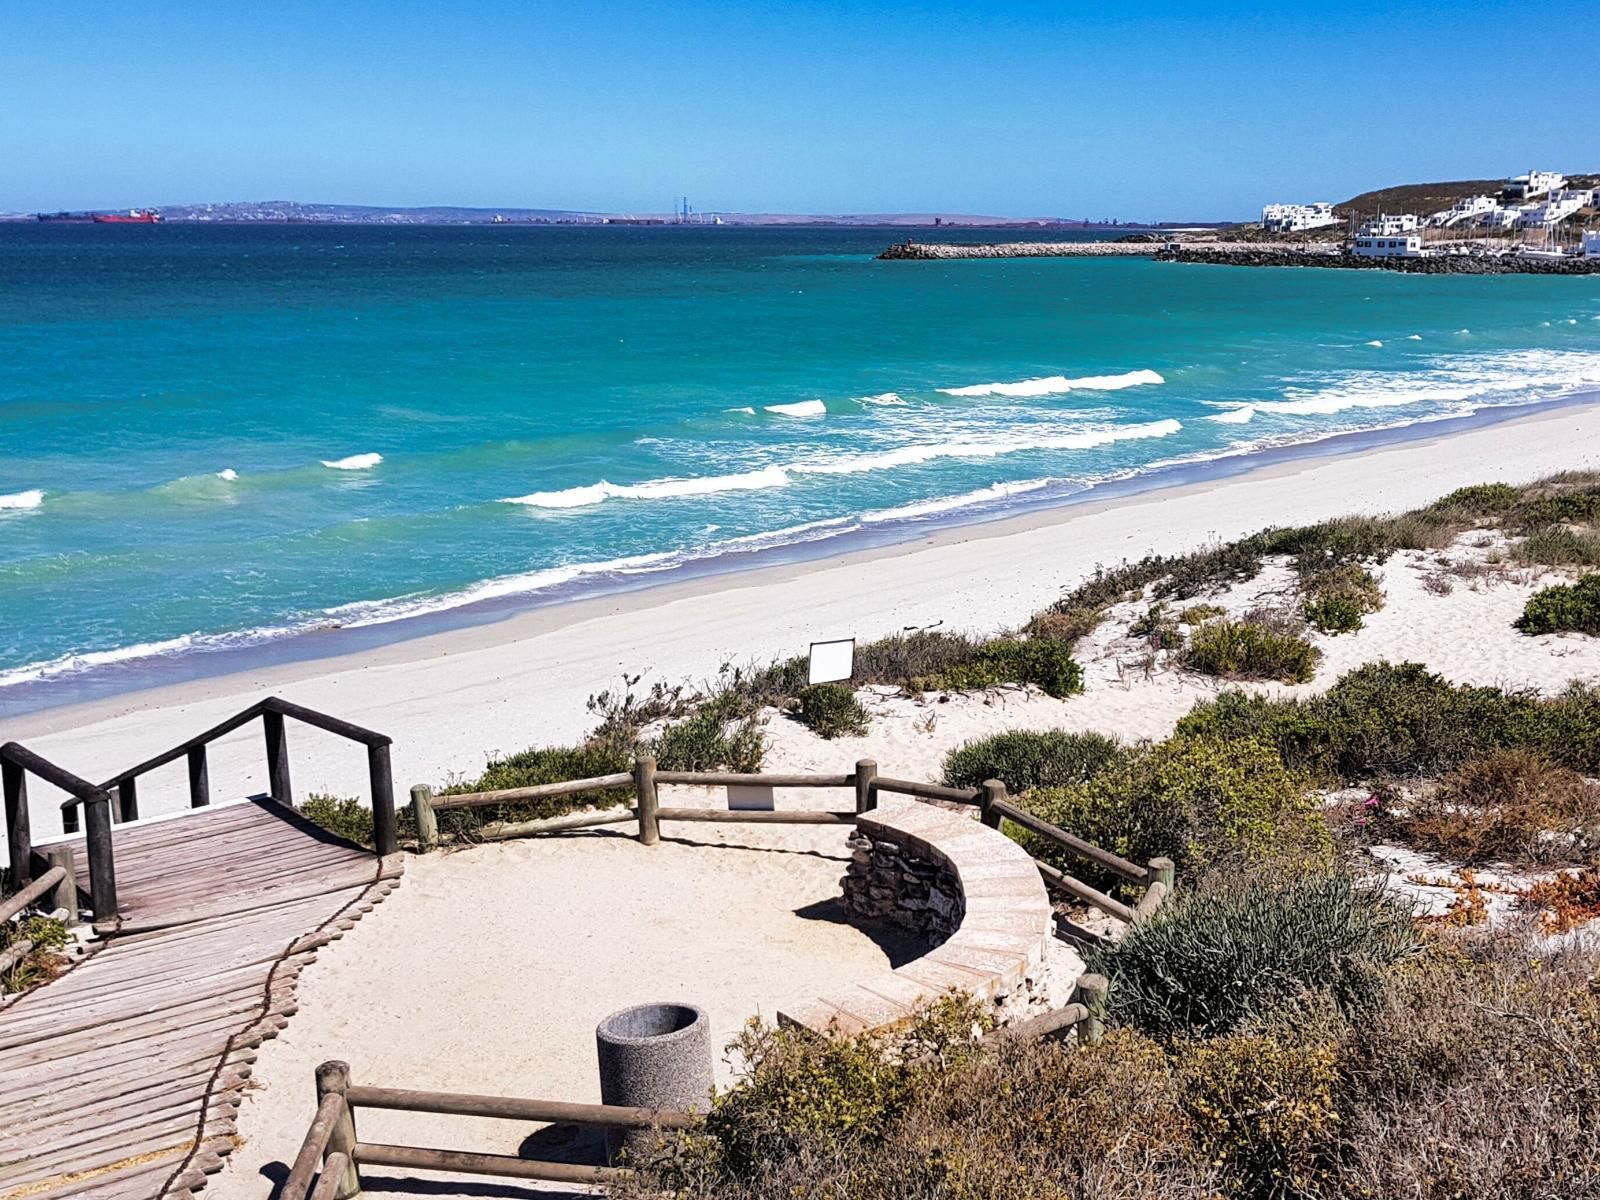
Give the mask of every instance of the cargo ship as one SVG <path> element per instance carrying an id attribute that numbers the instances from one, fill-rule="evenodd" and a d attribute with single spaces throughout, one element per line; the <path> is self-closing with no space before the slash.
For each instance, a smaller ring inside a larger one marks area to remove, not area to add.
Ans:
<path id="1" fill-rule="evenodd" d="M 108 213 L 95 213 L 91 219 L 96 223 L 124 223 L 147 224 L 160 223 L 161 217 L 157 211 L 149 209 L 131 209 L 126 212 Z"/>

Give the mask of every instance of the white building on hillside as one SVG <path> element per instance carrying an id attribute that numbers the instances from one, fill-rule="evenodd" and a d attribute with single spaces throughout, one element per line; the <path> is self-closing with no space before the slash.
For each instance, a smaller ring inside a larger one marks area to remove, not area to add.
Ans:
<path id="1" fill-rule="evenodd" d="M 1546 194 L 1561 187 L 1565 181 L 1565 177 L 1557 172 L 1541 172 L 1531 170 L 1527 173 L 1507 180 L 1502 193 L 1508 200 L 1530 200 Z"/>
<path id="2" fill-rule="evenodd" d="M 1585 230 L 1582 235 L 1581 252 L 1584 257 L 1600 258 L 1600 231 L 1591 231 Z"/>
<path id="3" fill-rule="evenodd" d="M 1418 218 L 1411 214 L 1382 214 L 1365 222 L 1358 229 L 1358 237 L 1390 237 L 1415 231 L 1419 224 Z"/>
<path id="4" fill-rule="evenodd" d="M 1463 223 L 1472 224 L 1499 208 L 1498 200 L 1488 195 L 1479 195 L 1457 201 L 1451 208 L 1433 214 L 1427 219 L 1427 224 L 1434 227 L 1448 227 Z"/>
<path id="5" fill-rule="evenodd" d="M 1546 200 L 1538 204 L 1524 207 L 1516 223 L 1523 227 L 1538 227 L 1555 225 L 1590 205 L 1592 193 L 1586 189 L 1560 189 L 1552 192 Z"/>
<path id="6" fill-rule="evenodd" d="M 1319 202 L 1311 204 L 1269 204 L 1262 209 L 1262 224 L 1267 230 L 1275 232 L 1296 232 L 1336 225 L 1340 222 L 1334 214 L 1330 203 Z"/>
<path id="7" fill-rule="evenodd" d="M 1401 236 L 1377 236 L 1359 235 L 1352 241 L 1352 254 L 1362 257 L 1419 257 L 1423 255 L 1421 234 L 1411 233 Z"/>

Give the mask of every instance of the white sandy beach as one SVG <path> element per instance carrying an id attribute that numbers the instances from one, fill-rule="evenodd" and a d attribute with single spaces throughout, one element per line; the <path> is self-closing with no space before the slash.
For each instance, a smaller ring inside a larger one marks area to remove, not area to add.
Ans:
<path id="1" fill-rule="evenodd" d="M 391 735 L 397 788 L 477 772 L 488 755 L 576 739 L 592 724 L 584 699 L 633 672 L 669 682 L 708 678 L 725 662 L 756 662 L 803 651 L 812 639 L 878 636 L 916 626 L 988 631 L 1020 623 L 1101 565 L 1153 552 L 1174 553 L 1276 524 L 1414 508 L 1466 483 L 1529 480 L 1560 470 L 1600 466 L 1600 405 L 1564 407 L 1450 436 L 1266 466 L 1238 477 L 937 533 L 917 543 L 572 603 L 357 654 L 160 688 L 86 705 L 53 709 L 4 722 L 3 738 L 25 743 L 85 777 L 100 779 L 175 744 L 272 692 Z M 1361 634 L 1332 645 L 1315 687 L 1357 661 L 1377 657 L 1420 659 L 1453 679 L 1553 688 L 1600 666 L 1582 640 L 1520 638 L 1506 624 L 1521 602 L 1508 588 L 1404 603 L 1404 588 Z M 1207 685 L 1165 674 L 1134 685 L 1116 648 L 1090 642 L 1089 693 L 1064 704 L 1020 695 L 961 718 L 935 709 L 936 745 L 913 741 L 902 750 L 876 737 L 860 745 L 790 746 L 791 734 L 776 728 L 772 765 L 844 765 L 864 753 L 880 756 L 884 769 L 930 775 L 943 746 L 991 728 L 1019 725 L 1094 727 L 1132 737 L 1164 734 Z M 365 796 L 367 766 L 359 749 L 314 729 L 290 727 L 296 797 L 315 791 Z M 212 748 L 211 785 L 217 797 L 266 789 L 259 731 L 249 728 Z M 140 781 L 144 814 L 175 810 L 187 801 L 181 763 Z M 31 795 L 36 839 L 59 830 L 57 800 L 40 784 Z"/>

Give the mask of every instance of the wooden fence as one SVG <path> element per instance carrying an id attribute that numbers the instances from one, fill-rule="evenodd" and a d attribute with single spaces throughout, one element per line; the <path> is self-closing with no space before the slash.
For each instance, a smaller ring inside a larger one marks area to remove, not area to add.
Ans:
<path id="1" fill-rule="evenodd" d="M 632 788 L 634 806 L 577 812 L 531 821 L 491 823 L 478 832 L 481 839 L 495 840 L 637 822 L 642 845 L 659 843 L 661 821 L 853 825 L 858 815 L 875 807 L 882 792 L 977 807 L 983 824 L 998 831 L 1007 820 L 1145 890 L 1135 906 L 1124 903 L 1043 861 L 1036 864 L 1046 885 L 1125 922 L 1139 921 L 1159 909 L 1174 885 L 1174 863 L 1158 857 L 1143 867 L 1039 818 L 1011 802 L 1004 783 L 993 779 L 971 789 L 880 776 L 874 759 L 859 760 L 853 772 L 837 775 L 659 771 L 653 758 L 640 757 L 630 772 L 493 791 L 436 796 L 429 785 L 417 785 L 410 789 L 419 849 L 425 852 L 439 845 L 437 812 L 471 808 L 493 807 L 573 794 Z M 822 788 L 853 789 L 855 802 L 850 810 L 767 810 L 661 807 L 658 789 L 674 785 L 713 787 Z"/>
<path id="2" fill-rule="evenodd" d="M 571 1124 L 600 1128 L 677 1130 L 698 1124 L 699 1115 L 686 1111 L 357 1086 L 350 1081 L 348 1063 L 329 1060 L 316 1069 L 317 1111 L 280 1194 L 280 1200 L 347 1200 L 361 1191 L 360 1169 L 365 1166 L 387 1166 L 591 1185 L 615 1182 L 631 1175 L 630 1169 L 529 1159 L 507 1155 L 362 1142 L 358 1137 L 355 1110 L 361 1108 Z"/>

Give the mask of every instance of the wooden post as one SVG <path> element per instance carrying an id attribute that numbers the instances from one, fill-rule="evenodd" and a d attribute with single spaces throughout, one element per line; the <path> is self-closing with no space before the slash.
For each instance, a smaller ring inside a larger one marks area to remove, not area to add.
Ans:
<path id="1" fill-rule="evenodd" d="M 432 802 L 433 794 L 430 785 L 418 784 L 411 788 L 411 798 L 419 852 L 425 853 L 435 848 L 438 842 L 437 819 Z"/>
<path id="2" fill-rule="evenodd" d="M 61 867 L 66 874 L 49 894 L 47 902 L 52 910 L 66 910 L 66 924 L 75 925 L 79 920 L 79 909 L 74 848 L 66 844 L 57 844 L 47 848 L 46 855 L 52 867 Z"/>
<path id="3" fill-rule="evenodd" d="M 368 747 L 369 771 L 374 821 L 374 839 L 376 852 L 381 856 L 393 855 L 397 849 L 394 797 L 389 744 L 385 743 Z"/>
<path id="4" fill-rule="evenodd" d="M 33 879 L 31 831 L 25 773 L 21 765 L 7 759 L 0 761 L 0 786 L 3 786 L 4 812 L 7 829 L 8 848 L 13 885 L 19 888 Z"/>
<path id="5" fill-rule="evenodd" d="M 117 786 L 117 806 L 113 818 L 119 822 L 138 820 L 137 780 L 132 777 L 120 780 Z"/>
<path id="6" fill-rule="evenodd" d="M 983 782 L 980 786 L 980 819 L 985 826 L 997 830 L 1001 829 L 1002 817 L 1000 811 L 993 807 L 996 801 L 1005 801 L 1007 797 L 1007 787 L 1002 781 L 991 779 Z"/>
<path id="7" fill-rule="evenodd" d="M 268 711 L 262 714 L 265 738 L 268 774 L 269 793 L 273 799 L 286 806 L 293 807 L 292 790 L 287 749 L 284 716 L 280 713 Z"/>
<path id="8" fill-rule="evenodd" d="M 1158 857 L 1149 860 L 1150 882 L 1158 882 L 1165 883 L 1169 897 L 1175 884 L 1175 865 L 1172 859 L 1165 857 Z"/>
<path id="9" fill-rule="evenodd" d="M 324 1153 L 324 1167 L 335 1153 L 344 1156 L 347 1163 L 342 1181 L 332 1193 L 337 1200 L 348 1200 L 361 1194 L 361 1184 L 354 1157 L 356 1136 L 352 1110 L 346 1101 L 341 1115 L 334 1125 Z M 342 1061 L 333 1060 L 325 1062 L 316 1068 L 316 1088 L 319 1107 L 324 1097 L 331 1093 L 345 1095 L 349 1087 L 349 1065 Z"/>
<path id="10" fill-rule="evenodd" d="M 641 845 L 651 846 L 659 843 L 658 798 L 656 780 L 656 760 L 652 757 L 641 757 L 635 760 L 634 771 Z"/>
<path id="11" fill-rule="evenodd" d="M 202 744 L 190 750 L 187 756 L 190 799 L 191 807 L 195 808 L 209 805 L 209 777 L 206 745 Z"/>
<path id="12" fill-rule="evenodd" d="M 878 772 L 878 763 L 870 758 L 857 761 L 855 773 L 856 809 L 857 814 L 869 811 L 877 805 L 873 785 Z"/>
<path id="13" fill-rule="evenodd" d="M 116 888 L 110 796 L 104 791 L 84 801 L 86 833 L 90 872 L 92 909 L 96 924 L 116 921 L 119 914 Z"/>
<path id="14" fill-rule="evenodd" d="M 1078 1025 L 1078 1036 L 1081 1044 L 1092 1044 L 1098 1042 L 1104 1034 L 1109 986 L 1109 981 L 1101 974 L 1084 974 L 1077 982 L 1074 999 L 1083 1005 L 1089 1015 Z"/>

